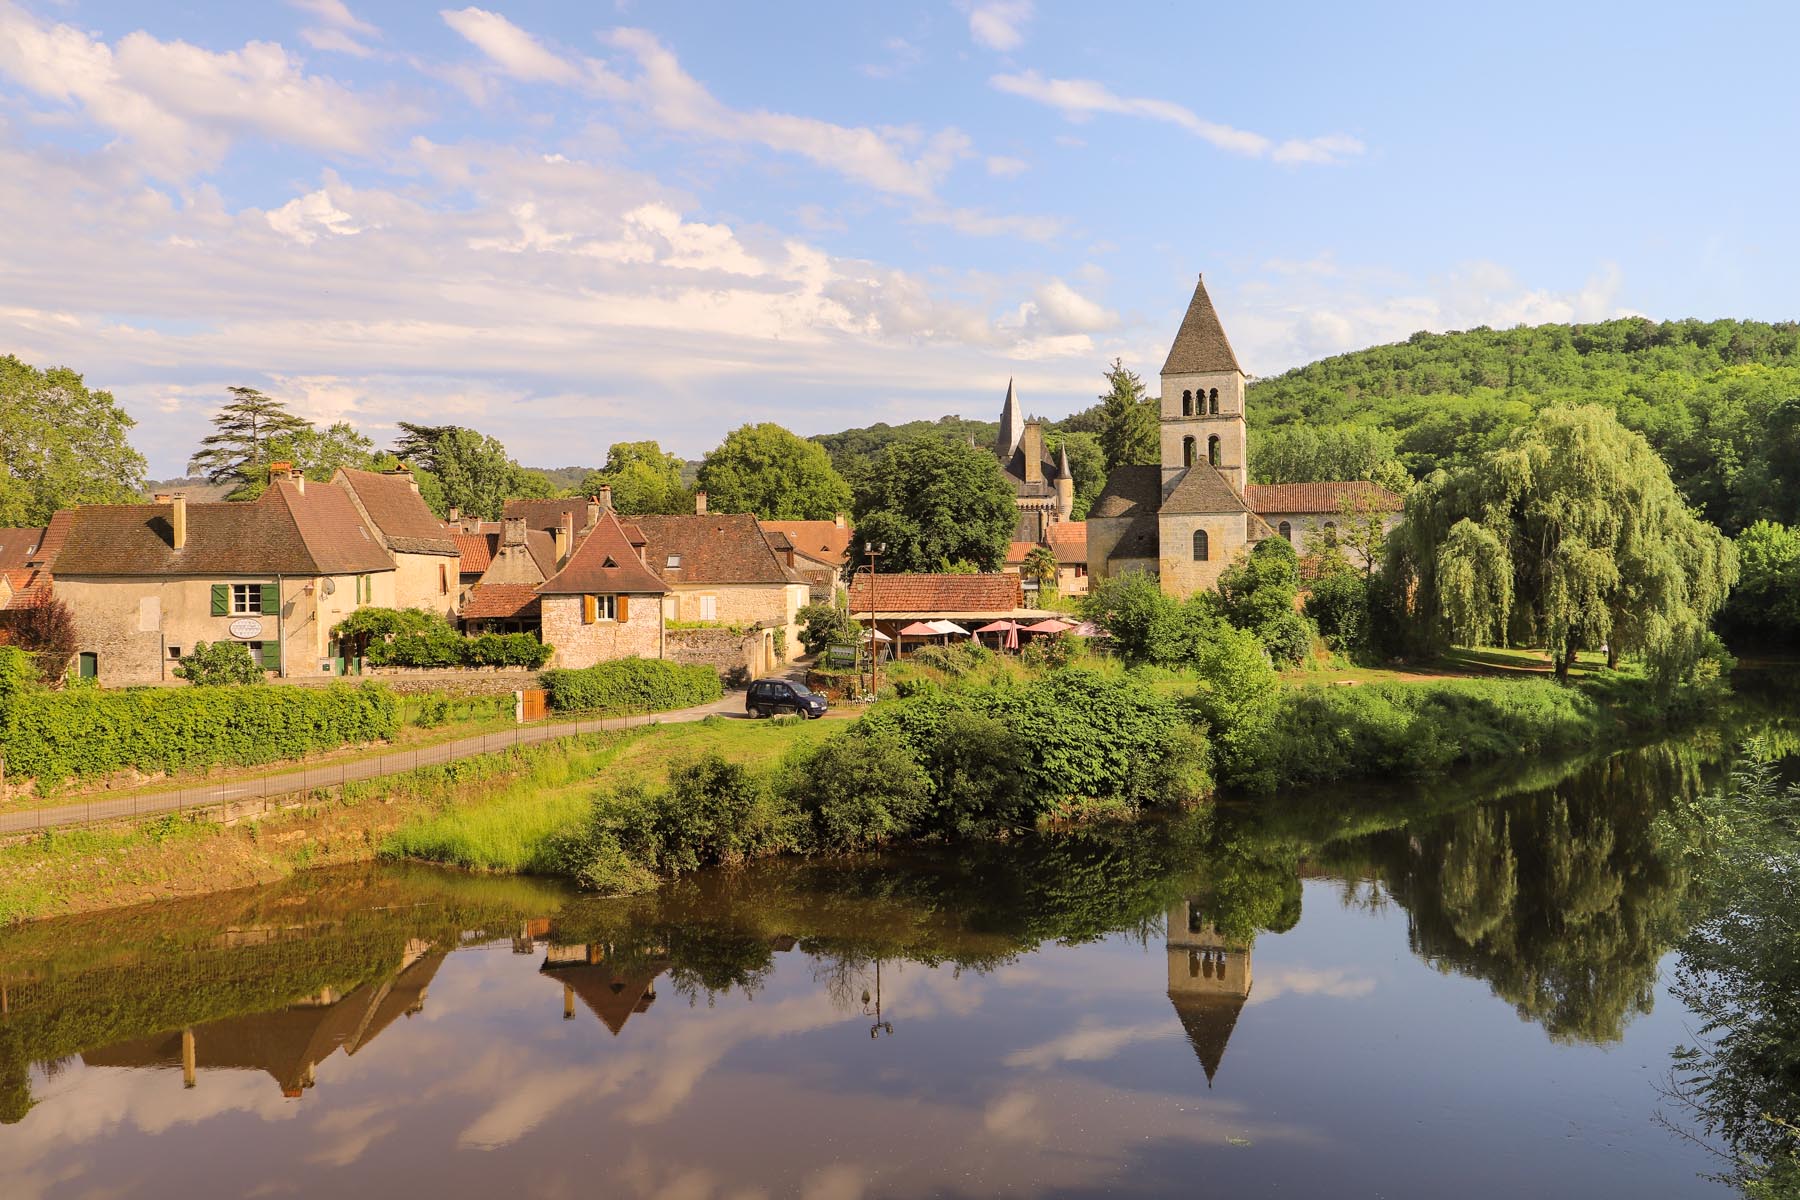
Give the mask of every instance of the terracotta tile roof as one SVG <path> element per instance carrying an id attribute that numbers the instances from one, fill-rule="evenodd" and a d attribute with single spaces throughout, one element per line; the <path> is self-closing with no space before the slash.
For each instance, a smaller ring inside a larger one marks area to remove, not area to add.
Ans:
<path id="1" fill-rule="evenodd" d="M 528 528 L 548 532 L 553 531 L 561 524 L 565 516 L 572 515 L 574 527 L 578 530 L 587 525 L 587 499 L 572 499 L 538 500 L 507 500 L 504 505 L 503 518 L 524 518 Z"/>
<path id="2" fill-rule="evenodd" d="M 1170 513 L 1236 513 L 1250 511 L 1248 503 L 1216 468 L 1204 463 L 1198 463 L 1186 469 L 1163 500 L 1160 511 Z"/>
<path id="3" fill-rule="evenodd" d="M 66 509 L 53 513 L 36 552 L 30 558 L 27 564 L 53 570 L 60 551 L 66 540 L 72 523 L 74 510 Z"/>
<path id="4" fill-rule="evenodd" d="M 331 482 L 347 490 L 391 550 L 407 553 L 454 555 L 458 551 L 450 530 L 432 514 L 416 490 L 410 474 L 374 472 L 340 468 L 333 476 Z"/>
<path id="5" fill-rule="evenodd" d="M 393 570 L 393 561 L 364 522 L 345 490 L 326 484 L 314 484 L 303 494 L 289 481 L 278 481 L 253 503 L 187 504 L 187 543 L 180 551 L 173 548 L 170 504 L 96 505 L 72 510 L 65 540 L 53 561 L 56 573 L 66 576 L 237 576 L 353 574 Z"/>
<path id="6" fill-rule="evenodd" d="M 1242 372 L 1202 280 L 1198 280 L 1188 308 L 1162 369 L 1163 374 Z"/>
<path id="7" fill-rule="evenodd" d="M 876 578 L 874 590 L 877 617 L 884 611 L 906 613 L 945 613 L 1010 611 L 1023 606 L 1022 581 L 1017 574 L 997 573 L 993 574 L 943 574 L 881 575 Z M 859 575 L 852 585 L 850 603 L 852 613 L 867 614 L 870 608 L 870 581 L 868 575 Z"/>
<path id="8" fill-rule="evenodd" d="M 460 607 L 459 614 L 464 620 L 477 619 L 511 619 L 534 618 L 540 616 L 540 600 L 535 587 L 529 584 L 478 584 L 471 590 L 467 599 Z"/>
<path id="9" fill-rule="evenodd" d="M 1252 484 L 1247 488 L 1249 504 L 1255 512 L 1269 514 L 1296 513 L 1336 514 L 1344 501 L 1367 500 L 1375 511 L 1398 512 L 1404 508 L 1404 500 L 1392 491 L 1366 481 L 1276 484 Z"/>
<path id="10" fill-rule="evenodd" d="M 1058 522 L 1049 526 L 1047 534 L 1049 543 L 1055 553 L 1059 564 L 1087 563 L 1087 526 L 1084 522 Z"/>
<path id="11" fill-rule="evenodd" d="M 647 564 L 669 584 L 784 584 L 790 582 L 787 570 L 770 545 L 754 515 L 712 514 L 696 515 L 645 515 L 635 519 L 646 540 Z"/>
<path id="12" fill-rule="evenodd" d="M 540 530 L 527 529 L 525 547 L 545 579 L 555 575 L 557 568 L 557 559 L 553 535 Z"/>
<path id="13" fill-rule="evenodd" d="M 482 533 L 457 533 L 452 536 L 460 556 L 460 573 L 478 575 L 486 570 L 492 560 L 498 535 Z"/>
<path id="14" fill-rule="evenodd" d="M 852 534 L 848 524 L 840 525 L 836 521 L 814 520 L 794 520 L 790 521 L 762 521 L 764 530 L 785 533 L 791 541 L 797 553 L 833 566 L 843 566 Z"/>
<path id="15" fill-rule="evenodd" d="M 18 570 L 26 565 L 42 541 L 45 531 L 42 527 L 21 527 L 17 528 L 0 528 L 0 571 Z"/>
<path id="16" fill-rule="evenodd" d="M 1006 565 L 1011 566 L 1021 565 L 1032 550 L 1036 548 L 1039 543 L 1015 540 L 1009 543 L 1008 551 L 1004 561 Z"/>
<path id="17" fill-rule="evenodd" d="M 614 513 L 604 510 L 597 525 L 580 540 L 563 569 L 537 587 L 540 595 L 569 594 L 663 594 L 669 590 L 661 579 L 640 561 L 638 554 Z"/>

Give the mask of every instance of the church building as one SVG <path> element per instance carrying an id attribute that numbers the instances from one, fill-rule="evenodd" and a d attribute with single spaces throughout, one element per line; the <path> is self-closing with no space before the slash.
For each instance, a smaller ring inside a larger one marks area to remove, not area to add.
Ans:
<path id="1" fill-rule="evenodd" d="M 1179 596 L 1214 587 L 1223 571 L 1264 537 L 1284 536 L 1304 554 L 1309 538 L 1331 533 L 1339 511 L 1346 503 L 1381 515 L 1390 528 L 1403 506 L 1399 496 L 1370 482 L 1263 485 L 1250 484 L 1245 406 L 1247 374 L 1241 369 L 1201 279 L 1160 373 L 1160 464 L 1117 467 L 1086 518 L 1089 571 L 1100 580 L 1137 569 L 1157 575 L 1165 593 Z"/>

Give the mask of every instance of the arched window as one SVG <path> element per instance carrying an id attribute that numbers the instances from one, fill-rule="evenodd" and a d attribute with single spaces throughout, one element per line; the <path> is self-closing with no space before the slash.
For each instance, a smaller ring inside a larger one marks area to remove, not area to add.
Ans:
<path id="1" fill-rule="evenodd" d="M 1291 523 L 1283 521 L 1278 524 L 1278 531 L 1281 537 L 1288 541 L 1291 544 L 1293 540 Z"/>
<path id="2" fill-rule="evenodd" d="M 1196 440 L 1192 435 L 1183 439 L 1183 466 L 1190 467 L 1196 462 L 1197 446 Z"/>
<path id="3" fill-rule="evenodd" d="M 1216 468 L 1222 464 L 1220 438 L 1215 435 L 1208 438 L 1208 464 Z"/>
<path id="4" fill-rule="evenodd" d="M 1193 561 L 1207 561 L 1209 557 L 1209 545 L 1208 536 L 1205 530 L 1197 530 L 1193 537 Z"/>
<path id="5" fill-rule="evenodd" d="M 1193 397 L 1191 390 L 1184 390 L 1182 397 L 1182 412 L 1184 416 L 1190 416 L 1194 415 Z"/>
<path id="6" fill-rule="evenodd" d="M 1214 388 L 1210 390 L 1209 405 L 1209 413 L 1216 416 L 1219 412 L 1218 395 L 1218 389 Z"/>

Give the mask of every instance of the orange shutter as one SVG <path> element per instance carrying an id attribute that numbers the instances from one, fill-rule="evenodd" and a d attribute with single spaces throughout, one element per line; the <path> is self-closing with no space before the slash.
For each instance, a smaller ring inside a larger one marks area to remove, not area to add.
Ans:
<path id="1" fill-rule="evenodd" d="M 592 595 L 582 595 L 582 619 L 585 624 L 595 623 L 597 603 L 596 597 Z"/>
<path id="2" fill-rule="evenodd" d="M 628 597 L 624 595 L 619 595 L 615 598 L 616 610 L 616 619 L 618 623 L 625 623 L 628 619 Z"/>

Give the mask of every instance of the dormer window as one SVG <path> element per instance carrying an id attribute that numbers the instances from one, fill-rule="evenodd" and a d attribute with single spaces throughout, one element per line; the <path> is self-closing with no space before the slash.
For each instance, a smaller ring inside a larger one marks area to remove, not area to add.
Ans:
<path id="1" fill-rule="evenodd" d="M 676 554 L 667 555 L 666 564 L 667 569 L 679 569 L 682 563 L 681 556 Z"/>
<path id="2" fill-rule="evenodd" d="M 604 568 L 616 568 L 618 563 L 610 556 L 605 557 L 601 566 Z"/>

